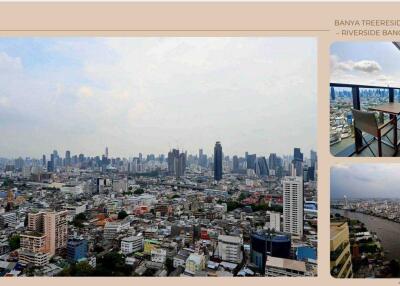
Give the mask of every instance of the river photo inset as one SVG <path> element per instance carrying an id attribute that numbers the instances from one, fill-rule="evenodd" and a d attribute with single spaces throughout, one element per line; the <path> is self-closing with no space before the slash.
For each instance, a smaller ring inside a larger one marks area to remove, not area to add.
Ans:
<path id="1" fill-rule="evenodd" d="M 400 233 L 400 195 L 392 188 L 400 183 L 399 173 L 400 169 L 400 164 L 354 164 L 350 165 L 336 165 L 331 168 L 331 214 L 330 237 L 330 254 L 331 276 L 338 278 L 391 278 L 400 277 L 399 265 L 400 251 L 399 239 Z"/>

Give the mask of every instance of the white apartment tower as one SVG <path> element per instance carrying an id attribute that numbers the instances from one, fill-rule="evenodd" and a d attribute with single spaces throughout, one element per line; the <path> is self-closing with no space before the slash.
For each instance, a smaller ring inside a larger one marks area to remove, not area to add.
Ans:
<path id="1" fill-rule="evenodd" d="M 283 179 L 282 183 L 283 187 L 283 231 L 298 236 L 303 236 L 303 181 L 302 177 L 294 176 L 288 176 Z"/>

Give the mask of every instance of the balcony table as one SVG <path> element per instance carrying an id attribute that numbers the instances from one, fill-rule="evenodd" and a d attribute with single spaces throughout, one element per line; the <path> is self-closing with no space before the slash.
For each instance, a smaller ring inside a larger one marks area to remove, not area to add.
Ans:
<path id="1" fill-rule="evenodd" d="M 389 114 L 391 118 L 393 116 L 397 118 L 397 116 L 400 115 L 400 103 L 396 102 L 390 102 L 384 104 L 378 105 L 374 107 L 370 107 L 369 110 L 374 111 L 385 113 Z M 399 142 L 397 136 L 397 119 L 394 121 L 393 136 L 394 147 L 395 153 L 394 151 L 394 156 L 396 156 L 398 151 Z"/>

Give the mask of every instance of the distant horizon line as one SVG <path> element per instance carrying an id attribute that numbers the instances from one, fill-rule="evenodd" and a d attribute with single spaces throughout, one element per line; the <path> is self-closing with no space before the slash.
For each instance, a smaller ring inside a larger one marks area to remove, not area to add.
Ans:
<path id="1" fill-rule="evenodd" d="M 186 150 L 177 148 L 171 148 L 170 150 L 164 153 L 151 153 L 139 152 L 135 155 L 123 156 L 108 156 L 108 158 L 130 158 L 139 157 L 140 153 L 144 157 L 148 155 L 153 155 L 157 157 L 161 155 L 168 155 L 168 152 L 172 151 L 173 149 L 178 150 L 182 153 L 186 152 L 190 155 L 194 155 L 198 156 L 201 148 L 204 152 L 203 154 L 208 156 L 212 156 L 213 152 L 209 155 L 200 147 L 196 153 L 190 153 Z M 47 152 L 49 153 L 44 153 L 38 156 L 24 156 L 20 155 L 16 156 L 10 156 L 0 155 L 0 159 L 7 159 L 9 160 L 22 158 L 23 159 L 37 159 L 41 160 L 43 155 L 47 156 L 51 156 L 52 152 Z M 64 152 L 60 152 L 56 149 L 53 150 L 58 152 L 59 157 L 64 158 L 67 151 L 71 151 L 71 157 L 74 156 L 84 155 L 84 157 L 97 157 L 97 156 L 101 157 L 105 155 L 105 152 L 95 155 L 87 155 L 83 153 L 74 153 L 70 150 L 65 150 Z M 275 154 L 278 156 L 293 156 L 293 153 L 285 153 L 269 152 L 259 156 L 261 157 L 265 157 L 268 155 Z M 223 152 L 225 157 L 226 156 L 232 157 L 237 156 L 240 158 L 245 158 L 246 151 L 241 153 L 243 155 L 233 154 L 226 154 Z M 318 152 L 313 149 L 310 149 L 306 152 L 302 152 L 305 158 L 310 158 L 311 151 L 318 154 Z M 257 152 L 248 152 L 249 155 L 257 155 Z M 307 153 L 309 156 L 304 155 Z M 298 147 L 292 147 L 295 148 L 300 148 Z"/>

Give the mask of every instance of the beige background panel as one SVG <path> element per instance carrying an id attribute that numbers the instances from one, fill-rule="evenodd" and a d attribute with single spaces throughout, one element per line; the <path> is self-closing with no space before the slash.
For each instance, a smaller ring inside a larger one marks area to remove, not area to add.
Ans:
<path id="1" fill-rule="evenodd" d="M 310 36 L 318 38 L 318 104 L 319 208 L 319 247 L 318 251 L 319 261 L 319 276 L 315 278 L 115 278 L 0 278 L 0 285 L 24 286 L 29 285 L 36 286 L 55 285 L 64 286 L 89 284 L 94 285 L 161 285 L 169 286 L 214 284 L 235 286 L 240 285 L 336 285 L 400 285 L 400 279 L 372 280 L 360 279 L 338 280 L 331 277 L 329 271 L 329 176 L 330 166 L 336 163 L 385 162 L 400 162 L 399 158 L 334 158 L 329 153 L 329 48 L 331 43 L 337 40 L 379 40 L 394 41 L 400 38 L 352 37 L 341 37 L 337 34 L 338 30 L 334 25 L 334 19 L 400 19 L 400 4 L 393 3 L 228 3 L 120 3 L 116 4 L 102 3 L 0 3 L 0 36 L 182 36 Z"/>

